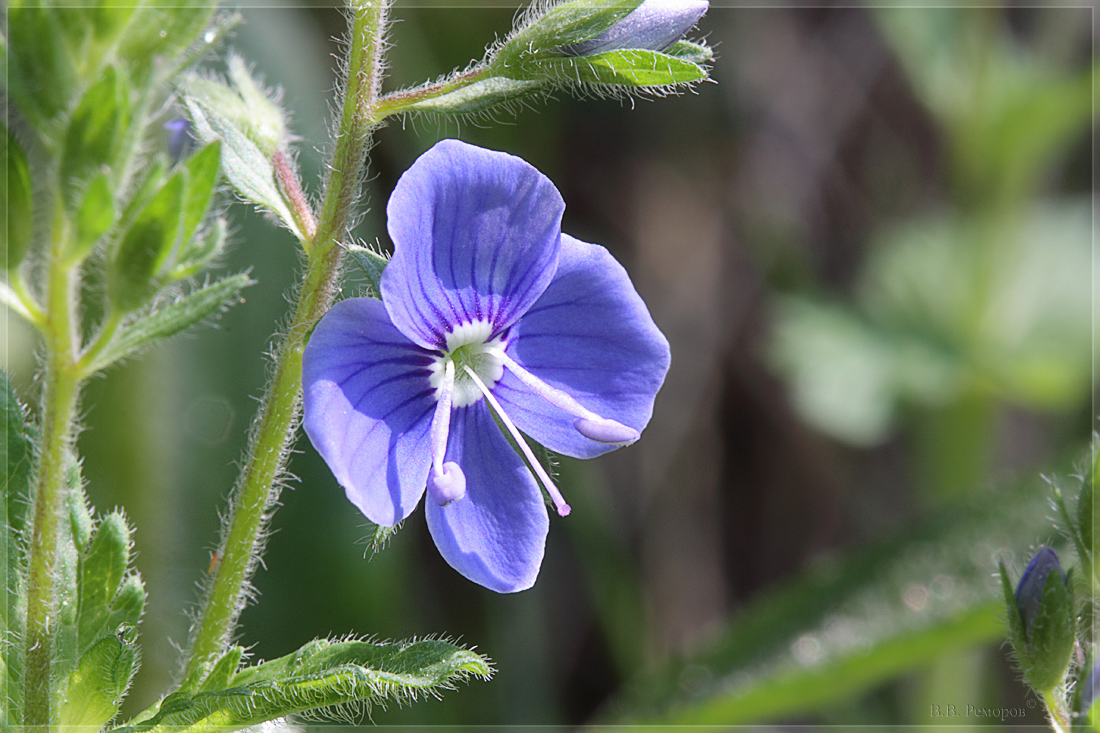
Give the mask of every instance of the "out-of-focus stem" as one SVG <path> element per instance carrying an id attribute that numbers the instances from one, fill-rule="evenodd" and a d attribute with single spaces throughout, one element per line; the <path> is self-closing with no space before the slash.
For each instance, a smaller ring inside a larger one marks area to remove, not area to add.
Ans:
<path id="1" fill-rule="evenodd" d="M 361 0 L 351 3 L 348 72 L 343 95 L 343 105 L 320 218 L 313 241 L 302 243 L 308 255 L 307 269 L 289 330 L 278 348 L 274 372 L 261 406 L 241 477 L 235 491 L 231 514 L 200 620 L 194 632 L 183 679 L 190 680 L 216 659 L 231 639 L 249 577 L 261 553 L 260 540 L 267 515 L 278 494 L 278 479 L 298 424 L 301 390 L 302 355 L 309 332 L 331 304 L 336 288 L 342 252 L 340 245 L 345 237 L 358 196 L 372 133 L 378 122 L 376 111 L 381 83 L 388 0 Z"/>

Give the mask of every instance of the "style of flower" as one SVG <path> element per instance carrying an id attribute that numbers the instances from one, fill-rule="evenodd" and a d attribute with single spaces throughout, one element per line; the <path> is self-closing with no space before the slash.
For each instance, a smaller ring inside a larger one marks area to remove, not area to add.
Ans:
<path id="1" fill-rule="evenodd" d="M 409 516 L 425 492 L 428 529 L 445 560 L 466 578 L 498 592 L 514 592 L 533 586 L 542 560 L 549 521 L 541 485 L 562 517 L 571 510 L 523 435 L 554 451 L 577 458 L 595 457 L 637 440 L 651 417 L 654 398 L 669 368 L 669 347 L 623 269 L 603 247 L 577 240 L 559 231 L 565 204 L 550 180 L 520 158 L 446 139 L 421 156 L 400 179 L 387 205 L 388 228 L 395 250 L 381 277 L 381 300 L 354 297 L 337 303 L 319 322 L 304 352 L 304 428 L 352 502 L 374 523 L 389 527 Z"/>
<path id="2" fill-rule="evenodd" d="M 565 47 L 563 51 L 570 56 L 589 56 L 624 49 L 636 49 L 663 51 L 667 49 L 696 24 L 709 8 L 709 0 L 644 0 L 636 8 L 619 21 L 594 38 Z"/>

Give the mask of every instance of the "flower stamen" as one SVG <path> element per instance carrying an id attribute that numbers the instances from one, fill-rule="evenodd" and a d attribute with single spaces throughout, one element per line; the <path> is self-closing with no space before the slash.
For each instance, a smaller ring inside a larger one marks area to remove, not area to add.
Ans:
<path id="1" fill-rule="evenodd" d="M 538 460 L 518 429 L 475 371 L 466 365 L 464 369 L 471 380 L 475 383 L 491 406 L 496 414 L 504 424 L 520 449 L 538 478 L 543 484 L 554 503 L 558 514 L 563 517 L 568 515 L 571 511 L 571 507 L 567 504 L 551 478 Z"/>
<path id="2" fill-rule="evenodd" d="M 427 489 L 433 500 L 442 507 L 464 496 L 466 485 L 465 477 L 459 465 L 454 462 L 444 462 L 449 434 L 449 427 L 455 383 L 455 366 L 453 360 L 446 360 L 437 390 L 437 403 L 430 429 L 430 436 L 432 463 L 427 482 Z"/>
<path id="3" fill-rule="evenodd" d="M 628 444 L 637 441 L 641 435 L 637 430 L 611 419 L 605 418 L 587 409 L 568 393 L 550 386 L 520 365 L 502 349 L 496 346 L 490 345 L 484 349 L 485 353 L 495 357 L 522 382 L 539 396 L 560 409 L 576 417 L 573 425 L 582 435 L 596 442 L 611 444 Z"/>

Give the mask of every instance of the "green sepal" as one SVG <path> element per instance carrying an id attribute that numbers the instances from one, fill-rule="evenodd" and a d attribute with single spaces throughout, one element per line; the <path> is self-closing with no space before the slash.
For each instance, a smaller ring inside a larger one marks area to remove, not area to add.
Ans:
<path id="1" fill-rule="evenodd" d="M 186 163 L 186 180 L 182 206 L 180 238 L 182 243 L 188 243 L 193 237 L 209 207 L 217 185 L 220 165 L 220 156 L 221 142 L 215 141 L 192 156 Z"/>
<path id="2" fill-rule="evenodd" d="M 1052 571 L 1047 576 L 1039 609 L 1031 628 L 1027 630 L 1027 647 L 1031 658 L 1030 665 L 1022 669 L 1026 682 L 1039 692 L 1049 693 L 1064 683 L 1075 641 L 1076 627 L 1073 602 L 1068 583 L 1062 577 L 1060 572 Z"/>
<path id="3" fill-rule="evenodd" d="M 347 249 L 349 255 L 358 266 L 366 278 L 370 291 L 364 294 L 375 298 L 381 298 L 380 280 L 389 258 L 369 248 L 351 244 Z"/>
<path id="4" fill-rule="evenodd" d="M 81 261 L 91 253 L 98 240 L 108 231 L 115 220 L 116 214 L 111 182 L 106 174 L 101 173 L 92 180 L 85 193 L 75 216 L 75 235 L 65 259 L 71 262 Z"/>
<path id="5" fill-rule="evenodd" d="M 480 80 L 443 95 L 418 102 L 409 106 L 408 110 L 444 115 L 461 115 L 481 112 L 498 105 L 510 103 L 547 89 L 548 83 L 542 80 L 521 80 L 499 76 Z"/>
<path id="6" fill-rule="evenodd" d="M 114 630 L 106 628 L 111 609 L 111 604 L 119 590 L 129 564 L 132 544 L 129 526 L 120 512 L 112 512 L 101 519 L 81 564 L 79 593 L 78 634 L 80 652 L 84 651 L 88 645 L 106 633 Z"/>
<path id="7" fill-rule="evenodd" d="M 33 433 L 25 418 L 25 414 L 5 373 L 0 371 L 0 471 L 0 595 L 0 697 L 8 702 L 0 707 L 0 729 L 16 730 L 22 722 L 19 716 L 22 687 L 22 656 L 17 642 L 23 630 L 24 591 L 22 573 L 25 561 L 25 536 L 34 458 Z"/>
<path id="8" fill-rule="evenodd" d="M 117 249 L 110 258 L 107 269 L 107 294 L 112 304 L 125 313 L 143 306 L 159 287 L 158 270 L 171 253 L 178 239 L 182 200 L 185 184 L 184 175 L 177 171 L 160 189 L 137 214 L 123 235 Z"/>
<path id="9" fill-rule="evenodd" d="M 112 602 L 106 626 L 107 631 L 114 631 L 127 626 L 136 628 L 141 620 L 147 596 L 140 574 L 136 571 L 132 571 L 123 580 Z"/>
<path id="10" fill-rule="evenodd" d="M 572 0 L 553 7 L 546 13 L 533 19 L 519 28 L 508 38 L 492 60 L 491 65 L 501 76 L 514 77 L 510 70 L 532 58 L 543 58 L 560 55 L 560 47 L 589 40 L 597 36 L 625 17 L 641 4 L 641 0 Z"/>
<path id="11" fill-rule="evenodd" d="M 372 643 L 361 641 L 321 641 L 312 642 L 288 656 L 241 670 L 233 679 L 229 689 L 191 693 L 181 692 L 165 697 L 155 714 L 118 731 L 166 731 L 193 726 L 204 731 L 229 731 L 292 714 L 344 705 L 361 705 L 388 700 L 409 701 L 424 693 L 433 694 L 471 676 L 487 679 L 492 673 L 485 657 L 445 641 L 427 640 L 408 643 Z"/>
<path id="12" fill-rule="evenodd" d="M 222 141 L 221 158 L 222 170 L 229 182 L 243 199 L 272 211 L 300 240 L 304 239 L 275 179 L 274 168 L 270 160 L 257 145 L 234 121 L 220 112 L 215 99 L 196 95 L 187 97 L 186 102 L 197 135 L 205 144 L 218 140 Z M 197 81 L 192 81 L 188 86 L 188 94 L 195 94 Z"/>
<path id="13" fill-rule="evenodd" d="M 663 53 L 639 49 L 626 49 L 580 57 L 564 57 L 544 60 L 524 66 L 523 74 L 535 78 L 545 77 L 563 83 L 578 83 L 640 87 L 667 86 L 694 82 L 706 78 L 706 71 L 695 63 Z"/>
<path id="14" fill-rule="evenodd" d="M 172 271 L 170 277 L 177 280 L 187 278 L 195 275 L 202 271 L 221 251 L 228 235 L 228 227 L 225 219 L 221 217 L 216 217 L 205 232 L 185 243 L 180 257 L 181 261 Z"/>
<path id="15" fill-rule="evenodd" d="M 131 108 L 127 83 L 114 66 L 108 66 L 96 82 L 89 87 L 73 113 L 64 136 L 58 174 L 64 203 L 68 209 L 75 210 L 80 202 L 80 195 L 89 179 L 100 172 L 103 167 L 111 167 L 120 151 L 130 123 Z"/>
<path id="16" fill-rule="evenodd" d="M 1087 566 L 1094 567 L 1096 560 L 1096 545 L 1095 526 L 1097 518 L 1095 513 L 1094 494 L 1094 476 L 1092 466 L 1081 479 L 1081 489 L 1078 495 L 1073 525 L 1075 529 L 1075 540 L 1079 543 L 1077 548 L 1083 563 Z"/>
<path id="17" fill-rule="evenodd" d="M 60 725 L 87 726 L 92 730 L 99 729 L 116 715 L 124 694 L 138 666 L 138 656 L 136 644 L 136 631 L 131 627 L 122 627 L 117 633 L 104 636 L 83 653 L 66 681 L 60 709 Z"/>
<path id="18" fill-rule="evenodd" d="M 160 306 L 151 313 L 136 319 L 109 343 L 85 368 L 86 373 L 91 374 L 115 362 L 156 341 L 170 337 L 214 314 L 238 300 L 240 291 L 254 283 L 246 274 L 240 273 L 216 281 Z"/>
<path id="19" fill-rule="evenodd" d="M 21 263 L 30 246 L 33 225 L 32 190 L 28 164 L 21 146 L 9 130 L 0 123 L 0 268 L 11 270 Z"/>
<path id="20" fill-rule="evenodd" d="M 1028 649 L 1026 636 L 1021 615 L 1016 602 L 1015 593 L 1006 568 L 1002 560 L 998 562 L 998 571 L 1005 603 L 1005 613 L 1008 624 L 1008 638 L 1019 660 L 1021 668 L 1031 667 L 1031 658 Z"/>
<path id="21" fill-rule="evenodd" d="M 712 62 L 714 58 L 713 50 L 706 45 L 680 39 L 662 53 L 699 66 Z"/>

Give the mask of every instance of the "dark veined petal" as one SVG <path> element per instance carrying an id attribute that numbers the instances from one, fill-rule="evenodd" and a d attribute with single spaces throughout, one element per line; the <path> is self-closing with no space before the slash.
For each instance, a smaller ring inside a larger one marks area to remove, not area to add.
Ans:
<path id="1" fill-rule="evenodd" d="M 547 510 L 541 492 L 523 461 L 507 441 L 494 420 L 485 401 L 481 400 L 467 407 L 456 409 L 453 413 L 446 460 L 457 462 L 466 476 L 466 496 L 443 507 L 431 501 L 425 502 L 429 530 L 442 556 L 459 573 L 482 586 L 501 593 L 521 591 L 533 585 L 541 565 L 549 523 Z"/>
<path id="2" fill-rule="evenodd" d="M 319 322 L 306 347 L 303 358 L 304 428 L 310 439 L 352 501 L 370 521 L 390 527 L 410 515 L 424 491 L 430 460 L 429 430 L 435 402 L 428 374 L 432 356 L 403 336 L 391 323 L 382 302 L 368 298 L 353 298 L 337 303 Z"/>
<path id="3" fill-rule="evenodd" d="M 442 348 L 446 333 L 461 323 L 484 320 L 494 324 L 493 337 L 517 320 L 543 292 L 553 276 L 558 257 L 560 224 L 565 202 L 548 178 L 520 158 L 447 139 L 428 150 L 402 175 L 387 205 L 388 228 L 395 251 L 380 280 L 383 300 L 395 326 L 410 339 L 427 348 Z"/>
<path id="4" fill-rule="evenodd" d="M 623 267 L 602 246 L 585 243 L 563 234 L 560 260 L 556 275 L 541 297 L 510 331 L 507 354 L 538 378 L 574 397 L 581 405 L 601 416 L 641 431 L 651 418 L 655 395 L 665 379 L 670 363 L 669 344 L 657 327 Z M 589 440 L 574 427 L 576 418 L 536 395 L 507 369 L 493 391 L 518 427 L 540 443 L 557 452 L 579 458 L 592 458 L 618 447 Z"/>

